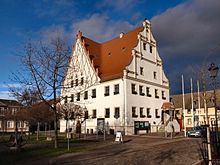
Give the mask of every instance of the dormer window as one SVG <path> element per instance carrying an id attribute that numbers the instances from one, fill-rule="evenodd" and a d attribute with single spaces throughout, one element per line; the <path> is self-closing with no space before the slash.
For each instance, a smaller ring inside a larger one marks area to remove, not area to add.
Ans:
<path id="1" fill-rule="evenodd" d="M 146 43 L 143 43 L 143 50 L 146 50 Z"/>
<path id="2" fill-rule="evenodd" d="M 154 79 L 157 79 L 157 72 L 154 71 L 153 73 Z"/>
<path id="3" fill-rule="evenodd" d="M 144 68 L 142 67 L 140 67 L 140 75 L 144 75 Z"/>

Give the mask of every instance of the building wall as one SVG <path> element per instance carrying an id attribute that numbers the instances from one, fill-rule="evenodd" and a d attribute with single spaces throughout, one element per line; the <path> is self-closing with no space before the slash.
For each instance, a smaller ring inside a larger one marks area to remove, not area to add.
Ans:
<path id="1" fill-rule="evenodd" d="M 137 46 L 132 50 L 132 60 L 129 65 L 124 68 L 124 75 L 120 78 L 114 79 L 109 81 L 101 82 L 96 72 L 93 68 L 87 54 L 78 38 L 75 45 L 72 61 L 70 61 L 70 68 L 76 68 L 73 70 L 68 69 L 64 82 L 64 86 L 70 86 L 71 81 L 83 77 L 87 80 L 85 84 L 76 87 L 64 89 L 61 90 L 61 99 L 66 96 L 70 97 L 74 93 L 74 100 L 72 103 L 77 104 L 87 109 L 89 114 L 89 119 L 82 123 L 83 125 L 82 132 L 92 133 L 96 133 L 97 127 L 97 119 L 104 117 L 107 131 L 110 132 L 110 129 L 114 129 L 114 132 L 119 131 L 125 131 L 126 134 L 134 134 L 135 132 L 134 125 L 136 121 L 148 121 L 152 127 L 151 131 L 157 131 L 157 126 L 161 124 L 161 108 L 164 101 L 169 101 L 169 83 L 164 73 L 162 63 L 156 48 L 156 43 L 151 33 L 150 25 L 148 21 L 143 22 L 144 29 L 138 36 Z M 114 116 L 115 107 L 120 109 L 120 116 L 117 120 Z M 105 86 L 110 86 L 110 96 L 104 96 L 105 90 Z M 114 95 L 114 85 L 119 84 L 119 94 Z M 84 91 L 88 91 L 89 98 L 86 100 L 82 100 Z M 110 108 L 110 118 L 105 117 L 105 109 Z M 65 132 L 65 123 L 62 119 L 60 131 Z M 132 94 L 132 89 L 131 84 L 135 84 L 137 94 Z M 132 107 L 136 107 L 136 112 L 137 116 L 132 117 Z M 81 91 L 80 101 L 76 101 L 76 93 Z M 95 108 L 97 113 L 96 118 L 92 119 L 92 113 Z M 96 89 L 96 98 L 91 97 L 93 89 Z M 151 97 L 147 96 L 146 88 L 148 87 L 150 90 Z M 150 108 L 151 118 L 147 116 L 147 108 Z M 143 86 L 143 94 L 140 95 L 139 86 Z M 146 117 L 140 116 L 140 108 L 143 108 L 143 114 Z M 155 115 L 155 109 L 158 109 L 158 119 Z M 158 98 L 155 98 L 155 88 L 157 91 Z M 74 127 L 75 123 L 71 122 L 70 127 Z M 162 90 L 164 93 L 164 98 L 162 98 Z M 64 99 L 60 102 L 64 105 Z M 70 99 L 68 101 L 69 104 Z"/>

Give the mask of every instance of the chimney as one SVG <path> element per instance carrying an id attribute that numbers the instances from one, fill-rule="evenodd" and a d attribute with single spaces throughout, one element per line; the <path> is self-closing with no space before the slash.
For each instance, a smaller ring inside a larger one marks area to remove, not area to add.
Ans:
<path id="1" fill-rule="evenodd" d="M 122 31 L 119 36 L 121 39 L 123 37 L 124 33 Z"/>

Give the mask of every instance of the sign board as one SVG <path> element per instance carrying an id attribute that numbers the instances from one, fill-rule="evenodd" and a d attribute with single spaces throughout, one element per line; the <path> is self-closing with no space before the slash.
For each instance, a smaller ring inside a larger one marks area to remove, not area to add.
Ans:
<path id="1" fill-rule="evenodd" d="M 116 132 L 115 142 L 122 143 L 123 142 L 122 133 L 120 132 Z"/>
<path id="2" fill-rule="evenodd" d="M 150 129 L 150 125 L 149 121 L 135 121 L 135 128 L 138 129 Z"/>

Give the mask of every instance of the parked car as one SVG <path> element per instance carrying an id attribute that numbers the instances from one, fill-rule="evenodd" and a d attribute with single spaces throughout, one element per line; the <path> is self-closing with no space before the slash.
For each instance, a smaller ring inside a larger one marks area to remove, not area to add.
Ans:
<path id="1" fill-rule="evenodd" d="M 187 131 L 187 136 L 190 137 L 201 137 L 205 135 L 205 131 L 206 133 L 205 127 L 197 126 L 195 128 L 194 126 L 191 130 Z"/>

